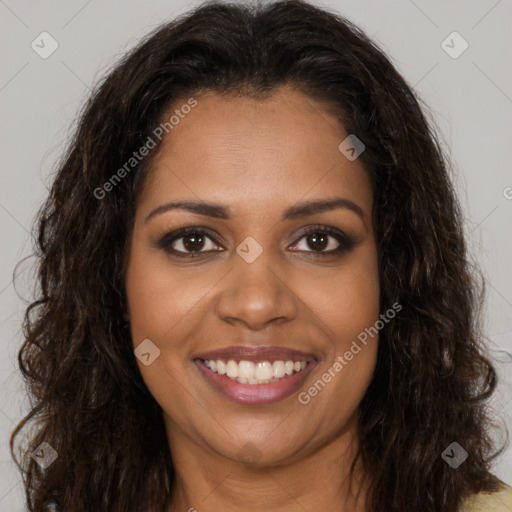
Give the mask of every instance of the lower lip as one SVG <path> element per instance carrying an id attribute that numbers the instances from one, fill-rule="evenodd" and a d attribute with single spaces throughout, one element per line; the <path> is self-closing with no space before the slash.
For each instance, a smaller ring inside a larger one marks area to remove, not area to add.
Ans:
<path id="1" fill-rule="evenodd" d="M 212 371 L 203 364 L 201 360 L 194 360 L 195 364 L 211 384 L 220 392 L 233 401 L 241 404 L 254 405 L 262 405 L 269 404 L 283 400 L 296 392 L 302 385 L 306 377 L 312 370 L 316 363 L 313 361 L 308 362 L 306 368 L 291 376 L 285 376 L 274 382 L 266 384 L 256 384 L 252 385 L 239 383 L 225 376 Z"/>

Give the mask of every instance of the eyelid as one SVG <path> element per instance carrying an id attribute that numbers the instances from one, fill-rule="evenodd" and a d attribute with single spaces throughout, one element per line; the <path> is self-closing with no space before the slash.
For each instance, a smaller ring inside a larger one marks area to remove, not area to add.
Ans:
<path id="1" fill-rule="evenodd" d="M 157 243 L 157 246 L 162 249 L 166 249 L 167 247 L 171 246 L 173 242 L 182 238 L 189 234 L 199 233 L 203 234 L 211 239 L 215 243 L 218 245 L 221 245 L 221 241 L 220 236 L 215 233 L 209 228 L 205 226 L 190 226 L 186 227 L 180 228 L 171 231 L 167 233 L 162 237 L 161 237 Z M 201 251 L 198 253 L 206 253 L 210 251 Z M 187 254 L 186 253 L 179 251 L 183 254 Z"/>
<path id="2" fill-rule="evenodd" d="M 296 241 L 291 245 L 293 246 L 297 245 L 303 238 L 311 234 L 322 233 L 333 238 L 338 242 L 339 246 L 335 249 L 328 251 L 295 251 L 298 252 L 304 252 L 319 256 L 324 255 L 334 255 L 344 251 L 352 249 L 357 243 L 357 241 L 340 229 L 326 225 L 317 224 L 306 227 L 297 236 Z"/>
<path id="3" fill-rule="evenodd" d="M 291 252 L 306 253 L 319 257 L 339 254 L 352 249 L 358 242 L 341 230 L 337 228 L 326 225 L 316 224 L 307 226 L 295 235 L 295 241 L 286 247 L 295 246 L 306 236 L 315 233 L 321 232 L 333 238 L 338 242 L 339 246 L 335 249 L 327 251 L 312 251 L 296 250 Z M 171 248 L 172 244 L 176 241 L 190 234 L 203 234 L 216 244 L 222 247 L 226 250 L 222 245 L 221 237 L 211 229 L 205 226 L 187 226 L 169 232 L 161 238 L 157 243 L 158 248 L 165 250 L 171 254 L 180 257 L 197 257 L 203 254 L 210 254 L 214 252 L 224 252 L 220 250 L 218 251 L 178 251 Z"/>

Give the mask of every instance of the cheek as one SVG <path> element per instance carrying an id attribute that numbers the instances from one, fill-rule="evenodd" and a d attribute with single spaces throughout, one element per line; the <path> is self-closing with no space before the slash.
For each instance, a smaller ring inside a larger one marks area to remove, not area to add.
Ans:
<path id="1" fill-rule="evenodd" d="M 322 276 L 302 280 L 300 292 L 308 306 L 322 322 L 337 352 L 344 351 L 359 334 L 369 327 L 374 325 L 379 318 L 379 305 L 380 299 L 379 276 L 375 245 L 369 242 L 366 246 L 361 248 L 345 260 L 342 265 L 331 269 Z"/>
<path id="2" fill-rule="evenodd" d="M 302 306 L 295 321 L 305 325 L 310 324 L 323 341 L 319 344 L 327 357 L 319 367 L 315 380 L 311 380 L 302 397 L 308 402 L 293 402 L 305 419 L 315 417 L 322 418 L 334 427 L 345 423 L 356 409 L 370 381 L 376 361 L 377 337 L 373 338 L 348 360 L 333 368 L 338 358 L 350 351 L 352 343 L 366 328 L 375 324 L 379 317 L 379 283 L 376 252 L 373 246 L 369 244 L 356 251 L 336 267 L 313 267 L 309 264 L 289 271 L 291 288 Z M 198 266 L 193 269 L 173 267 L 168 260 L 134 243 L 127 270 L 126 286 L 130 311 L 130 319 L 134 348 L 146 338 L 154 341 L 161 349 L 160 357 L 149 367 L 137 361 L 143 378 L 152 395 L 171 418 L 189 429 L 191 420 L 180 413 L 190 407 L 190 397 L 198 383 L 194 381 L 194 374 L 187 365 L 191 348 L 197 329 L 213 333 L 201 323 L 218 321 L 208 308 L 215 293 L 215 288 L 227 271 L 226 266 Z M 325 386 L 317 385 L 318 379 L 324 380 Z M 205 416 L 203 421 L 208 424 L 209 418 Z"/>
<path id="3" fill-rule="evenodd" d="M 375 328 L 379 319 L 379 302 L 380 297 L 379 278 L 376 250 L 372 245 L 365 250 L 361 250 L 330 274 L 328 279 L 306 280 L 302 296 L 307 297 L 307 304 L 317 318 L 329 340 L 330 346 L 326 358 L 318 369 L 317 379 L 302 395 L 302 403 L 316 402 L 317 406 L 328 403 L 337 405 L 329 410 L 335 424 L 346 419 L 346 415 L 357 408 L 371 380 L 377 359 L 378 332 Z"/>
<path id="4" fill-rule="evenodd" d="M 208 296 L 225 273 L 221 266 L 214 268 L 208 265 L 195 267 L 192 273 L 187 267 L 172 267 L 165 257 L 157 256 L 139 244 L 133 244 L 128 266 L 126 284 L 130 313 L 130 321 L 135 346 L 146 338 L 169 341 L 169 332 L 173 329 L 174 335 L 170 338 L 179 339 L 176 333 L 181 332 L 187 322 L 180 322 L 184 317 L 198 318 L 199 310 L 207 306 Z M 292 272 L 293 291 L 306 306 L 303 314 L 314 313 L 310 321 L 314 323 L 320 321 L 326 328 L 327 333 L 339 352 L 369 326 L 375 324 L 379 314 L 379 281 L 375 246 L 369 242 L 349 256 L 343 263 L 335 267 L 325 267 L 312 272 L 304 268 Z"/>
<path id="5" fill-rule="evenodd" d="M 193 273 L 186 269 L 172 268 L 166 258 L 141 248 L 134 245 L 127 270 L 126 285 L 130 314 L 130 322 L 135 345 L 143 339 L 147 338 L 169 342 L 169 340 L 177 336 L 168 337 L 171 331 L 175 333 L 181 328 L 180 321 L 201 306 L 200 298 L 206 295 L 218 279 L 211 272 L 203 271 L 198 267 Z"/>
<path id="6" fill-rule="evenodd" d="M 192 282 L 185 277 L 186 273 L 175 270 L 171 272 L 171 267 L 164 256 L 155 257 L 155 252 L 135 242 L 132 246 L 126 274 L 126 291 L 128 300 L 133 348 L 136 349 L 144 340 L 149 339 L 157 348 L 159 352 L 150 344 L 151 360 L 148 366 L 137 357 L 137 363 L 144 381 L 153 397 L 165 411 L 175 417 L 180 417 L 180 412 L 185 408 L 190 395 L 189 368 L 183 364 L 187 359 L 188 345 L 182 341 L 190 336 L 190 323 L 181 320 L 189 318 L 194 307 L 198 308 L 198 298 L 207 292 L 210 279 L 205 275 L 203 280 L 197 279 Z"/>

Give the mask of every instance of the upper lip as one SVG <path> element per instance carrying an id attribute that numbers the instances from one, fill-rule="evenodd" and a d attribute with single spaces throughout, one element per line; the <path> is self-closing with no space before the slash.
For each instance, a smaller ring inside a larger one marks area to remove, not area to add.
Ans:
<path id="1" fill-rule="evenodd" d="M 198 354 L 193 359 L 213 360 L 224 359 L 254 361 L 252 362 L 263 361 L 267 361 L 272 362 L 277 360 L 308 361 L 313 361 L 317 359 L 314 354 L 289 348 L 267 345 L 260 346 L 232 346 Z"/>

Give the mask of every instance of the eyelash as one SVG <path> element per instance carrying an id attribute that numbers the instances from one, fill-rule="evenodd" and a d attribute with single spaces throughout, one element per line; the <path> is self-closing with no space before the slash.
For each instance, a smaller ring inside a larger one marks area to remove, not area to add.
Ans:
<path id="1" fill-rule="evenodd" d="M 195 227 L 189 227 L 181 228 L 166 234 L 157 243 L 158 248 L 162 249 L 174 256 L 181 258 L 196 258 L 209 253 L 218 251 L 204 251 L 188 252 L 178 251 L 172 248 L 172 244 L 176 241 L 190 234 L 205 235 L 218 245 L 222 245 L 219 237 L 207 228 L 200 226 Z M 356 243 L 352 238 L 337 229 L 328 226 L 316 225 L 305 230 L 296 241 L 291 245 L 297 245 L 299 241 L 311 234 L 324 234 L 332 237 L 339 243 L 339 247 L 333 250 L 320 252 L 314 251 L 305 251 L 299 250 L 293 252 L 305 252 L 310 254 L 314 258 L 320 258 L 328 256 L 336 256 L 348 251 L 352 250 Z"/>

